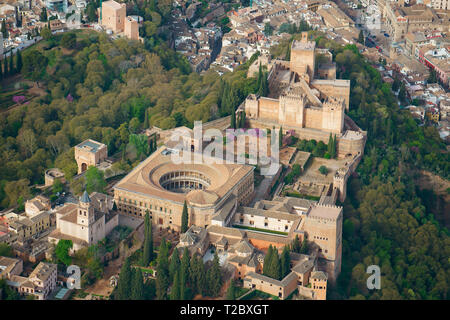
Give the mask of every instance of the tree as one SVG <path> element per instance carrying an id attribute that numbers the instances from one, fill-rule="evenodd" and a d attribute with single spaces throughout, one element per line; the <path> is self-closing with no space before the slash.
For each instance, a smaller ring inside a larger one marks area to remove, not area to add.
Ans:
<path id="1" fill-rule="evenodd" d="M 180 276 L 184 283 L 189 280 L 189 272 L 190 260 L 189 251 L 187 247 L 185 247 L 183 253 L 181 261 L 180 274 Z"/>
<path id="2" fill-rule="evenodd" d="M 62 47 L 66 48 L 67 49 L 71 49 L 75 48 L 77 40 L 76 35 L 75 33 L 69 32 L 70 33 L 65 33 L 61 39 L 60 43 Z"/>
<path id="3" fill-rule="evenodd" d="M 176 272 L 173 279 L 174 279 L 170 294 L 170 300 L 180 300 L 180 291 L 181 287 L 180 278 L 180 273 L 181 272 L 177 271 Z"/>
<path id="4" fill-rule="evenodd" d="M 358 38 L 358 41 L 359 43 L 364 45 L 365 43 L 365 39 L 364 35 L 363 30 L 360 30 Z"/>
<path id="5" fill-rule="evenodd" d="M 175 249 L 172 254 L 169 267 L 169 275 L 171 280 L 175 281 L 174 278 L 175 274 L 179 271 L 181 264 L 180 257 L 179 259 L 179 254 L 177 249 Z"/>
<path id="6" fill-rule="evenodd" d="M 318 170 L 322 175 L 327 175 L 328 173 L 328 171 L 327 166 L 326 168 L 323 164 L 322 166 L 320 166 Z"/>
<path id="7" fill-rule="evenodd" d="M 157 277 L 156 282 L 157 300 L 163 300 L 167 299 L 167 290 L 169 286 L 169 281 L 168 258 L 168 249 L 165 238 L 163 238 L 160 246 L 158 255 L 157 264 Z"/>
<path id="8" fill-rule="evenodd" d="M 73 246 L 72 240 L 68 240 L 62 239 L 58 241 L 58 243 L 55 248 L 55 256 L 57 260 L 58 263 L 61 263 L 67 266 L 71 265 L 72 261 L 72 259 L 69 254 L 69 251 Z"/>
<path id="9" fill-rule="evenodd" d="M 232 129 L 236 129 L 237 128 L 236 123 L 236 114 L 233 110 L 231 113 L 231 125 L 230 125 Z"/>
<path id="10" fill-rule="evenodd" d="M 119 275 L 119 279 L 117 289 L 117 293 L 115 296 L 116 300 L 126 300 L 130 298 L 131 292 L 132 272 L 129 258 L 126 258 L 123 266 L 122 267 Z"/>
<path id="11" fill-rule="evenodd" d="M 11 53 L 9 59 L 9 71 L 10 75 L 14 75 L 16 72 L 16 71 L 14 67 L 13 55 L 11 51 Z"/>
<path id="12" fill-rule="evenodd" d="M 85 173 L 86 187 L 86 191 L 90 194 L 93 192 L 105 193 L 105 188 L 107 185 L 106 181 L 104 178 L 104 173 L 96 167 L 94 166 L 90 166 Z"/>
<path id="13" fill-rule="evenodd" d="M 279 134 L 279 148 L 281 149 L 283 145 L 283 133 L 282 128 L 280 125 Z"/>
<path id="14" fill-rule="evenodd" d="M 427 80 L 428 83 L 437 83 L 438 81 L 437 77 L 436 72 L 434 69 L 430 68 L 429 72 L 429 76 Z"/>
<path id="15" fill-rule="evenodd" d="M 26 77 L 30 77 L 34 81 L 39 80 L 48 63 L 48 58 L 44 56 L 41 52 L 35 49 L 31 49 L 30 51 L 26 51 L 23 55 L 23 64 L 22 71 Z"/>
<path id="16" fill-rule="evenodd" d="M 40 21 L 42 22 L 46 22 L 48 19 L 47 11 L 46 7 L 43 7 L 40 14 Z"/>
<path id="17" fill-rule="evenodd" d="M 12 248 L 7 244 L 5 243 L 0 243 L 0 256 L 11 257 L 13 257 L 14 256 Z"/>
<path id="18" fill-rule="evenodd" d="M 40 33 L 41 37 L 45 40 L 50 40 L 52 37 L 52 33 L 50 29 L 46 26 L 43 28 L 42 29 Z"/>
<path id="19" fill-rule="evenodd" d="M 52 187 L 53 194 L 61 193 L 63 191 L 64 187 L 64 186 L 61 181 L 60 179 L 56 179 L 53 184 Z"/>
<path id="20" fill-rule="evenodd" d="M 21 72 L 23 64 L 21 50 L 17 50 L 16 61 L 16 70 L 17 72 Z"/>
<path id="21" fill-rule="evenodd" d="M 1 26 L 1 30 L 3 37 L 3 39 L 7 39 L 8 37 L 8 33 L 9 35 L 6 24 L 6 20 L 3 20 Z"/>
<path id="22" fill-rule="evenodd" d="M 227 290 L 226 296 L 226 300 L 235 300 L 237 298 L 236 295 L 236 288 L 235 284 L 233 280 L 232 281 L 231 279 L 230 284 Z"/>
<path id="23" fill-rule="evenodd" d="M 142 258 L 142 264 L 144 267 L 148 266 L 151 261 L 152 261 L 154 253 L 153 252 L 153 244 L 152 227 L 152 223 L 150 217 L 149 218 L 150 215 L 148 210 L 146 210 L 146 213 L 144 219 L 144 231 L 145 235 L 144 242 Z"/>
<path id="24" fill-rule="evenodd" d="M 264 34 L 267 36 L 271 36 L 273 33 L 273 28 L 268 21 L 266 24 L 265 22 L 264 30 Z"/>
<path id="25" fill-rule="evenodd" d="M 188 229 L 188 225 L 189 219 L 188 210 L 186 200 L 184 202 L 182 214 L 181 229 L 181 233 L 185 233 Z"/>
<path id="26" fill-rule="evenodd" d="M 133 273 L 131 289 L 131 299 L 134 300 L 144 300 L 144 282 L 141 269 L 140 268 L 136 268 Z"/>
<path id="27" fill-rule="evenodd" d="M 95 22 L 98 20 L 96 11 L 96 3 L 95 1 L 93 2 L 89 2 L 86 7 L 86 11 L 87 19 L 89 22 Z"/>
<path id="28" fill-rule="evenodd" d="M 37 148 L 37 143 L 36 138 L 34 132 L 30 129 L 26 129 L 21 132 L 17 138 L 19 144 L 24 151 L 27 156 L 27 157 L 31 157 L 33 155 Z"/>
<path id="29" fill-rule="evenodd" d="M 301 249 L 300 247 L 300 253 L 303 254 L 308 254 L 308 242 L 306 238 L 302 241 Z"/>
<path id="30" fill-rule="evenodd" d="M 246 119 L 246 115 L 245 111 L 241 111 L 243 112 L 240 112 L 241 116 L 240 119 L 240 123 L 239 127 L 241 128 L 245 128 Z"/>
<path id="31" fill-rule="evenodd" d="M 4 62 L 3 71 L 4 77 L 7 77 L 9 75 L 8 66 L 8 59 L 6 58 L 5 57 Z"/>
<path id="32" fill-rule="evenodd" d="M 217 253 L 215 253 L 212 265 L 208 270 L 206 275 L 208 291 L 208 295 L 213 296 L 213 297 L 218 296 L 222 287 L 223 283 L 220 265 L 219 263 L 219 259 Z"/>
<path id="33" fill-rule="evenodd" d="M 291 244 L 291 250 L 296 253 L 300 253 L 301 246 L 298 235 L 297 234 Z"/>
<path id="34" fill-rule="evenodd" d="M 150 148 L 148 138 L 145 134 L 130 134 L 129 139 L 129 143 L 135 147 L 136 149 L 138 159 L 142 160 L 144 156 L 148 156 L 150 153 Z"/>
<path id="35" fill-rule="evenodd" d="M 283 278 L 289 274 L 290 270 L 290 255 L 289 251 L 288 246 L 285 246 L 281 255 L 281 278 Z"/>

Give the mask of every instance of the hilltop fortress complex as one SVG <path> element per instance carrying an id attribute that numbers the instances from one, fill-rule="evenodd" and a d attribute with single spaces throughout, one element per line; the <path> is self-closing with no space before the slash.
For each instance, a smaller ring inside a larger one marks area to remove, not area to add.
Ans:
<path id="1" fill-rule="evenodd" d="M 303 32 L 301 41 L 294 41 L 291 50 L 291 61 L 272 60 L 266 56 L 261 56 L 249 69 L 250 76 L 258 71 L 260 63 L 267 66 L 270 93 L 268 97 L 262 97 L 252 94 L 238 107 L 237 112 L 245 112 L 247 123 L 251 128 L 282 129 L 302 139 L 328 142 L 330 134 L 337 137 L 337 159 L 318 159 L 334 167 L 334 173 L 328 177 L 319 174 L 317 169 L 312 170 L 306 169 L 292 186 L 306 195 L 312 195 L 311 190 L 319 190 L 315 196 L 309 199 L 279 196 L 280 192 L 275 190 L 271 200 L 261 195 L 261 185 L 255 186 L 255 167 L 247 164 L 214 162 L 188 163 L 174 163 L 172 155 L 186 152 L 191 157 L 201 152 L 205 142 L 192 137 L 192 130 L 187 128 L 188 135 L 182 137 L 183 150 L 173 149 L 169 138 L 178 128 L 158 133 L 160 140 L 165 144 L 137 166 L 114 186 L 114 201 L 120 214 L 132 217 L 142 218 L 148 213 L 153 225 L 160 230 L 165 229 L 181 232 L 183 209 L 185 203 L 188 211 L 189 230 L 181 235 L 177 247 L 182 254 L 187 246 L 189 253 L 204 256 L 210 247 L 226 257 L 226 262 L 234 267 L 234 277 L 243 280 L 244 287 L 261 290 L 283 299 L 287 299 L 297 288 L 300 295 L 309 299 L 326 299 L 327 281 L 334 283 L 341 270 L 343 210 L 335 201 L 345 201 L 347 179 L 355 169 L 362 156 L 367 135 L 344 112 L 349 109 L 350 81 L 336 79 L 336 66 L 329 51 L 316 49 L 314 42 L 308 40 L 307 34 Z M 272 279 L 262 274 L 265 253 L 271 244 L 279 250 L 293 242 L 298 237 L 299 241 L 308 240 L 308 254 L 291 253 L 291 271 L 281 280 Z M 284 171 L 280 165 L 277 174 L 269 178 L 274 184 L 264 185 L 269 191 Z M 223 133 L 229 125 L 228 119 L 225 126 L 214 123 Z M 289 168 L 292 158 L 282 165 Z"/>
<path id="2" fill-rule="evenodd" d="M 336 65 L 332 61 L 332 55 L 328 50 L 316 49 L 314 41 L 309 41 L 307 33 L 303 31 L 301 41 L 294 40 L 291 47 L 290 56 L 290 61 L 278 60 L 272 60 L 267 56 L 260 56 L 249 69 L 248 75 L 253 76 L 258 70 L 260 64 L 267 66 L 270 92 L 269 97 L 263 97 L 253 94 L 248 96 L 244 103 L 239 107 L 238 112 L 245 112 L 250 127 L 272 129 L 282 127 L 283 131 L 295 131 L 295 135 L 302 139 L 321 141 L 327 144 L 330 134 L 336 135 L 338 143 L 337 148 L 338 157 L 342 158 L 354 155 L 362 154 L 366 139 L 366 132 L 362 131 L 344 112 L 349 110 L 350 88 L 350 80 L 336 79 Z"/>

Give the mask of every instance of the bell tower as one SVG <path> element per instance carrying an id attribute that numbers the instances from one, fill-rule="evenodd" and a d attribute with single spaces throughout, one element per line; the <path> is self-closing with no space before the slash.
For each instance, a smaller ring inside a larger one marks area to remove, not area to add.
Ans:
<path id="1" fill-rule="evenodd" d="M 90 225 L 94 222 L 95 218 L 94 208 L 91 202 L 91 200 L 86 190 L 84 192 L 80 199 L 79 205 L 77 211 L 77 224 L 86 226 L 86 227 Z"/>

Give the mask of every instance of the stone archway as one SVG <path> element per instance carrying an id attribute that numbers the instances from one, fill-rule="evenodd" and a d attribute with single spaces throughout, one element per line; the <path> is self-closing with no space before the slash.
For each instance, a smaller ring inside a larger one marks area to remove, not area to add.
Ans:
<path id="1" fill-rule="evenodd" d="M 85 172 L 87 169 L 87 164 L 86 163 L 82 163 L 81 166 L 81 172 Z"/>

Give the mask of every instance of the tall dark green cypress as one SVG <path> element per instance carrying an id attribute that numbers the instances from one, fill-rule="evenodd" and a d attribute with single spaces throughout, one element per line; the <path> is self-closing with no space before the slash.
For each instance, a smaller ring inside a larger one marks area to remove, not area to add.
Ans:
<path id="1" fill-rule="evenodd" d="M 9 65 L 9 71 L 11 75 L 14 75 L 15 73 L 14 64 L 14 60 L 13 60 L 14 58 L 12 52 L 12 50 L 10 54 Z"/>
<path id="2" fill-rule="evenodd" d="M 232 111 L 231 114 L 231 124 L 230 124 L 232 129 L 236 129 L 236 115 L 234 111 Z"/>
<path id="3" fill-rule="evenodd" d="M 263 274 L 267 276 L 270 276 L 271 272 L 270 271 L 270 267 L 272 262 L 273 256 L 273 249 L 271 244 L 270 244 L 264 259 L 263 270 Z"/>
<path id="4" fill-rule="evenodd" d="M 297 234 L 292 242 L 291 246 L 291 250 L 296 253 L 300 253 L 301 246 L 298 235 Z"/>
<path id="5" fill-rule="evenodd" d="M 281 255 L 281 278 L 283 278 L 290 273 L 290 254 L 287 246 L 285 246 Z"/>
<path id="6" fill-rule="evenodd" d="M 4 64 L 4 75 L 6 78 L 9 74 L 8 67 L 8 60 L 6 56 L 5 55 Z"/>
<path id="7" fill-rule="evenodd" d="M 181 266 L 180 270 L 181 272 L 181 276 L 185 283 L 188 282 L 189 278 L 189 274 L 190 260 L 189 251 L 187 247 L 185 247 L 181 261 Z"/>
<path id="8" fill-rule="evenodd" d="M 151 261 L 153 257 L 153 243 L 152 230 L 152 226 L 149 212 L 150 211 L 146 210 L 146 214 L 144 220 L 144 244 L 142 258 L 142 264 L 144 267 L 148 266 Z"/>
<path id="9" fill-rule="evenodd" d="M 230 284 L 227 290 L 226 296 L 226 300 L 235 300 L 236 298 L 236 287 L 233 280 L 231 280 Z"/>
<path id="10" fill-rule="evenodd" d="M 169 266 L 169 272 L 170 278 L 173 282 L 174 281 L 174 277 L 177 272 L 179 271 L 181 264 L 179 256 L 179 253 L 177 249 L 175 249 L 172 254 Z"/>
<path id="11" fill-rule="evenodd" d="M 168 248 L 165 239 L 163 238 L 160 245 L 159 250 L 157 264 L 157 277 L 156 282 L 157 300 L 163 300 L 167 299 L 167 290 L 169 286 L 169 281 L 168 258 Z"/>
<path id="12" fill-rule="evenodd" d="M 215 297 L 219 295 L 223 284 L 221 270 L 217 253 L 215 253 L 212 266 L 209 269 L 207 273 L 207 279 L 208 295 Z"/>
<path id="13" fill-rule="evenodd" d="M 332 153 L 332 149 L 333 141 L 332 133 L 330 131 L 329 139 L 327 147 L 327 151 L 331 158 Z"/>
<path id="14" fill-rule="evenodd" d="M 133 276 L 131 290 L 131 299 L 134 300 L 144 300 L 144 285 L 142 271 L 138 268 L 136 268 L 133 273 Z"/>
<path id="15" fill-rule="evenodd" d="M 282 128 L 280 125 L 279 134 L 279 148 L 281 149 L 283 145 L 283 133 Z"/>
<path id="16" fill-rule="evenodd" d="M 130 262 L 128 257 L 124 263 L 124 264 L 121 269 L 119 276 L 119 281 L 118 283 L 116 299 L 119 300 L 126 300 L 130 298 L 131 289 L 132 273 Z"/>
<path id="17" fill-rule="evenodd" d="M 241 113 L 240 124 L 240 128 L 245 128 L 246 118 L 246 116 L 245 111 L 242 111 Z"/>
<path id="18" fill-rule="evenodd" d="M 188 230 L 189 222 L 189 215 L 187 205 L 186 199 L 184 202 L 182 214 L 181 228 L 181 232 L 184 233 Z"/>
<path id="19" fill-rule="evenodd" d="M 173 284 L 171 288 L 170 296 L 170 300 L 180 300 L 180 275 L 179 271 L 177 271 L 174 276 L 174 279 Z"/>

